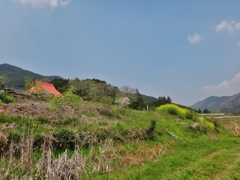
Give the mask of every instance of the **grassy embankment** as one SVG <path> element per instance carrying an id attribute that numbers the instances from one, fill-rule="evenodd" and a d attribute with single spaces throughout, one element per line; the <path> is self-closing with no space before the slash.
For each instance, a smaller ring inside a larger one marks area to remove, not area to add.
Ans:
<path id="1" fill-rule="evenodd" d="M 51 120 L 45 117 L 34 119 L 19 117 L 11 117 L 1 116 L 0 120 L 2 133 L 0 135 L 0 143 L 1 153 L 0 172 L 2 178 L 19 179 L 39 178 L 54 179 L 64 178 L 81 179 L 220 179 L 235 179 L 240 178 L 240 158 L 239 154 L 240 146 L 240 142 L 239 137 L 233 137 L 230 129 L 226 129 L 218 122 L 214 122 L 210 119 L 199 119 L 194 113 L 175 107 L 165 107 L 154 112 L 138 111 L 120 108 L 116 106 L 106 106 L 99 104 L 91 104 L 91 106 L 96 106 L 97 112 L 91 111 L 83 111 L 81 117 L 74 117 L 61 120 Z"/>

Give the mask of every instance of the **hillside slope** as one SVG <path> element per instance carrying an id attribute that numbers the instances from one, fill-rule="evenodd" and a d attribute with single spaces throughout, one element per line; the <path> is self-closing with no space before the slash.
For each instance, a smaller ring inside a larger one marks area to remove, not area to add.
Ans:
<path id="1" fill-rule="evenodd" d="M 8 80 L 8 85 L 13 86 L 23 86 L 25 84 L 24 79 L 25 81 L 25 77 L 29 76 L 34 79 L 43 80 L 43 79 L 46 80 L 51 81 L 56 78 L 62 78 L 59 76 L 45 76 L 38 74 L 35 73 L 27 70 L 22 69 L 18 67 L 4 63 L 6 64 L 0 64 L 0 77 L 1 75 L 5 75 L 7 76 L 9 81 Z"/>
<path id="2" fill-rule="evenodd" d="M 234 113 L 238 110 L 240 109 L 240 93 L 230 96 L 224 96 L 220 97 L 214 96 L 209 97 L 203 100 L 198 102 L 191 106 L 190 107 L 197 110 L 199 109 L 204 110 L 205 108 L 212 111 L 216 111 L 224 113 Z"/>

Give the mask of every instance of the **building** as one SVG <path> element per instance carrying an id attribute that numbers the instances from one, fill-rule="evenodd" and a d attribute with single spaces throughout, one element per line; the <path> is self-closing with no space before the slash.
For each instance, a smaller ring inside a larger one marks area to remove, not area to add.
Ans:
<path id="1" fill-rule="evenodd" d="M 57 96 L 62 97 L 63 95 L 55 88 L 53 84 L 46 82 L 39 81 L 35 80 L 34 82 L 34 86 L 28 90 L 31 93 L 35 94 L 39 94 L 44 92 L 50 94 L 54 96 Z"/>

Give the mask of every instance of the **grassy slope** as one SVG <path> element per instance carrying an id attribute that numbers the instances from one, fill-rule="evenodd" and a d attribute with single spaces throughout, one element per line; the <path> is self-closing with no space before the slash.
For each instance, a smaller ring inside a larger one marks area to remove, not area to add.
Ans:
<path id="1" fill-rule="evenodd" d="M 230 129 L 221 130 L 218 134 L 211 130 L 203 132 L 192 130 L 184 124 L 194 123 L 189 120 L 179 120 L 176 116 L 172 116 L 165 114 L 160 114 L 156 112 L 136 111 L 128 109 L 122 109 L 115 106 L 104 106 L 100 104 L 94 104 L 104 114 L 100 118 L 90 111 L 84 112 L 85 119 L 81 117 L 73 119 L 68 119 L 60 121 L 46 121 L 39 119 L 30 120 L 34 130 L 33 135 L 42 134 L 51 134 L 54 132 L 58 132 L 62 129 L 68 129 L 74 132 L 98 132 L 107 131 L 109 136 L 115 134 L 117 136 L 121 131 L 126 130 L 128 136 L 132 136 L 134 132 L 132 129 L 139 129 L 141 130 L 149 128 L 151 121 L 156 119 L 156 126 L 155 133 L 156 139 L 153 141 L 127 141 L 123 144 L 117 145 L 112 148 L 119 150 L 120 154 L 116 155 L 124 158 L 128 155 L 131 155 L 131 161 L 136 161 L 140 158 L 151 152 L 157 149 L 150 148 L 158 143 L 167 145 L 158 148 L 167 152 L 156 156 L 152 159 L 147 157 L 138 163 L 131 165 L 131 162 L 123 164 L 114 172 L 88 175 L 85 179 L 220 179 L 235 179 L 240 178 L 240 158 L 239 154 L 240 148 L 240 142 L 239 137 L 232 137 Z M 26 122 L 29 122 L 29 119 L 10 118 L 0 117 L 0 124 L 5 126 L 7 121 L 18 126 L 15 130 L 9 129 L 4 132 L 6 135 L 13 131 L 21 133 L 26 127 Z M 177 135 L 178 139 L 174 139 L 166 132 L 166 128 Z M 229 127 L 230 122 L 224 121 L 224 125 Z M 140 151 L 141 147 L 145 147 L 145 151 Z M 140 152 L 144 154 L 135 155 L 134 150 L 136 153 Z M 3 168 L 4 165 L 0 164 Z"/>

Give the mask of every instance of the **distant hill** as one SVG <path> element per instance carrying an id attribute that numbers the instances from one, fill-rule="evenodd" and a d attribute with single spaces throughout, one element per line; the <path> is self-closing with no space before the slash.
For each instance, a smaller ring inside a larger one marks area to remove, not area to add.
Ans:
<path id="1" fill-rule="evenodd" d="M 30 77 L 33 79 L 44 80 L 51 81 L 56 78 L 62 78 L 59 76 L 45 76 L 38 74 L 35 73 L 27 70 L 22 69 L 18 67 L 11 65 L 4 63 L 6 64 L 0 64 L 0 75 L 5 75 L 7 76 L 9 81 L 8 81 L 7 85 L 12 86 L 16 86 L 20 87 L 24 86 L 25 82 L 25 77 L 29 76 Z"/>
<path id="2" fill-rule="evenodd" d="M 154 97 L 141 94 L 142 97 L 145 103 L 146 102 L 149 103 L 147 102 L 151 103 L 158 100 L 157 99 L 157 98 Z"/>
<path id="3" fill-rule="evenodd" d="M 224 96 L 220 97 L 214 96 L 209 97 L 203 100 L 198 102 L 191 106 L 190 107 L 197 110 L 199 109 L 204 110 L 205 108 L 211 111 L 215 111 L 223 113 L 234 113 L 240 109 L 240 93 L 230 96 Z"/>

